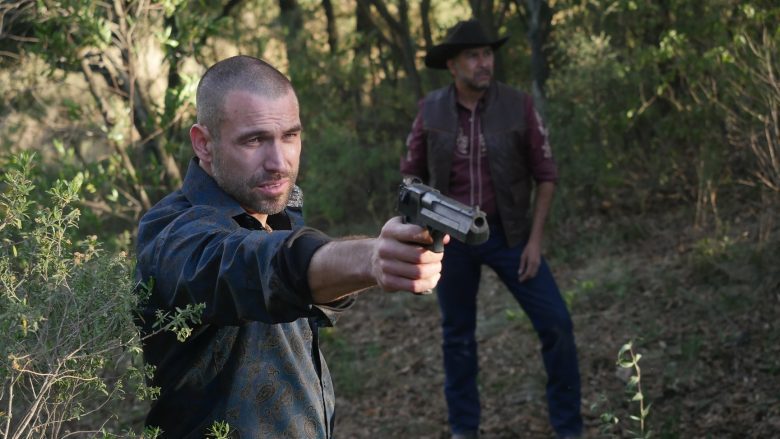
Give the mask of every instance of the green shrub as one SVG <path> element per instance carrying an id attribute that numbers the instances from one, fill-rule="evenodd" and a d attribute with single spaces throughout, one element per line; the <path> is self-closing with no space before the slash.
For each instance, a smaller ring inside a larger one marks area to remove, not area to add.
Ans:
<path id="1" fill-rule="evenodd" d="M 133 293 L 130 258 L 124 253 L 111 254 L 102 250 L 96 236 L 80 240 L 76 236 L 80 212 L 76 205 L 83 180 L 81 174 L 69 181 L 59 180 L 47 190 L 42 202 L 31 200 L 31 194 L 37 189 L 30 178 L 33 162 L 32 155 L 21 155 L 5 163 L 0 202 L 0 357 L 0 433 L 5 438 L 58 437 L 75 432 L 111 434 L 121 431 L 135 400 L 154 396 L 154 389 L 144 386 L 144 377 L 149 371 L 140 366 L 140 340 L 132 319 L 138 297 Z"/>

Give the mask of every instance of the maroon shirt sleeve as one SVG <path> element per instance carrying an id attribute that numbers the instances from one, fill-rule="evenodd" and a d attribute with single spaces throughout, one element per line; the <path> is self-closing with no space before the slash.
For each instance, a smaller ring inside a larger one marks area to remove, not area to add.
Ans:
<path id="1" fill-rule="evenodd" d="M 558 173 L 556 164 L 553 158 L 552 150 L 549 141 L 548 133 L 539 114 L 534 107 L 532 98 L 528 96 L 525 103 L 525 112 L 527 131 L 528 151 L 530 168 L 534 179 L 538 182 L 557 182 L 558 178 Z"/>
<path id="2" fill-rule="evenodd" d="M 412 129 L 406 140 L 406 155 L 400 159 L 400 170 L 402 175 L 419 177 L 422 181 L 427 181 L 427 157 L 426 138 L 423 126 L 422 113 L 423 115 L 423 100 L 418 101 L 418 113 L 412 125 Z"/>

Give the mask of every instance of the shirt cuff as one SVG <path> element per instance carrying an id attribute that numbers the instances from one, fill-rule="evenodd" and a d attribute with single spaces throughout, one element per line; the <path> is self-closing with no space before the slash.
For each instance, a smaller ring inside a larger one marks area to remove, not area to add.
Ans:
<path id="1" fill-rule="evenodd" d="M 308 280 L 308 271 L 313 255 L 318 249 L 332 240 L 329 236 L 315 229 L 305 227 L 295 231 L 288 236 L 274 258 L 274 271 L 278 274 L 280 279 L 306 303 L 310 306 L 314 303 Z"/>
<path id="2" fill-rule="evenodd" d="M 336 301 L 326 304 L 322 304 L 314 305 L 314 308 L 320 312 L 320 316 L 316 319 L 320 327 L 328 327 L 332 326 L 336 323 L 342 312 L 350 308 L 357 300 L 356 295 L 350 295 Z"/>

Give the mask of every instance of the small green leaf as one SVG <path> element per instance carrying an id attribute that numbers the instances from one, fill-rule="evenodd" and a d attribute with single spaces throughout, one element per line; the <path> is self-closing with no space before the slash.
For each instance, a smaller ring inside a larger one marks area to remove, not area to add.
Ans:
<path id="1" fill-rule="evenodd" d="M 633 342 L 629 341 L 620 348 L 618 355 L 620 358 L 626 352 L 632 349 L 632 343 Z"/>
<path id="2" fill-rule="evenodd" d="M 75 193 L 77 193 L 83 184 L 84 182 L 84 173 L 82 172 L 78 172 L 72 181 L 71 180 L 70 189 Z"/>
<path id="3" fill-rule="evenodd" d="M 59 139 L 54 139 L 52 142 L 54 147 L 58 154 L 62 155 L 63 157 L 65 154 L 65 150 L 63 142 Z"/>
<path id="4" fill-rule="evenodd" d="M 111 194 L 107 195 L 106 197 L 109 201 L 116 202 L 118 199 L 119 195 L 117 190 L 116 189 L 112 189 Z"/>

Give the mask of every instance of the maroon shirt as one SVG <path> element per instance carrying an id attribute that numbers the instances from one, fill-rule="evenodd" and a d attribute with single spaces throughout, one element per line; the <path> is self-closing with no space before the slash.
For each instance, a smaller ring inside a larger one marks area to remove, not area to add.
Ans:
<path id="1" fill-rule="evenodd" d="M 478 104 L 474 112 L 457 103 L 459 125 L 450 178 L 449 196 L 467 205 L 478 206 L 491 218 L 496 218 L 497 214 L 496 198 L 487 158 L 487 150 L 480 122 L 485 103 L 483 98 Z M 556 182 L 558 178 L 557 168 L 553 158 L 546 129 L 529 95 L 525 100 L 525 122 L 526 130 L 521 147 L 527 150 L 531 173 L 536 182 Z M 427 141 L 422 119 L 423 100 L 419 100 L 419 112 L 413 123 L 412 130 L 407 139 L 407 155 L 401 159 L 401 174 L 427 178 Z"/>

